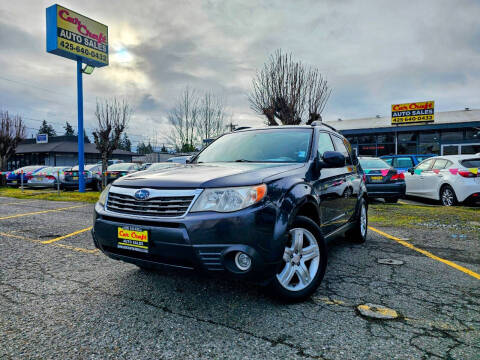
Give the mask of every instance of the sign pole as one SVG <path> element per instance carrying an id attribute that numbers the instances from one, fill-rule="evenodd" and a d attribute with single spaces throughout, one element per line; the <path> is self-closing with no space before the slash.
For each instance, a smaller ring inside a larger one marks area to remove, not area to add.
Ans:
<path id="1" fill-rule="evenodd" d="M 82 61 L 79 57 L 77 60 L 77 91 L 78 113 L 78 146 L 79 178 L 79 192 L 84 194 L 85 190 L 84 166 L 84 137 L 83 114 L 83 95 L 82 72 Z"/>

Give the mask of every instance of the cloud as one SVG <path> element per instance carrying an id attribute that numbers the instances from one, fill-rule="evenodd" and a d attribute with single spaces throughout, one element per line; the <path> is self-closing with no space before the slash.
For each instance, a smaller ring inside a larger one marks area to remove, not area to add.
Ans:
<path id="1" fill-rule="evenodd" d="M 250 109 L 247 97 L 253 76 L 272 52 L 279 48 L 292 52 L 295 58 L 320 69 L 334 90 L 324 113 L 324 119 L 365 117 L 388 113 L 390 104 L 410 100 L 435 100 L 438 111 L 480 106 L 480 49 L 478 38 L 480 31 L 480 2 L 473 0 L 450 1 L 446 0 L 408 1 L 397 3 L 381 1 L 327 1 L 299 0 L 294 2 L 258 1 L 149 1 L 135 2 L 123 0 L 107 1 L 86 0 L 80 4 L 72 0 L 65 0 L 65 6 L 109 25 L 110 66 L 95 70 L 93 74 L 84 78 L 86 124 L 90 129 L 96 123 L 93 114 L 96 99 L 115 96 L 127 99 L 135 109 L 135 116 L 129 127 L 133 140 L 148 139 L 154 128 L 160 133 L 167 131 L 166 114 L 185 86 L 216 92 L 224 97 L 234 123 L 245 125 L 262 125 L 264 121 Z M 52 2 L 42 1 L 0 3 L 0 107 L 34 119 L 46 119 L 59 124 L 65 121 L 76 122 L 75 63 L 45 52 L 45 9 Z M 31 125 L 37 127 L 32 119 Z"/>

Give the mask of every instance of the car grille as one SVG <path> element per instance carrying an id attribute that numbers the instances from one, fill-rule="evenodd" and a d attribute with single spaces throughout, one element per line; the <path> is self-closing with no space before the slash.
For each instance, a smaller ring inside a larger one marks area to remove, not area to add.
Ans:
<path id="1" fill-rule="evenodd" d="M 108 195 L 107 206 L 107 210 L 120 213 L 131 214 L 146 216 L 175 217 L 184 215 L 187 211 L 194 197 L 195 196 L 156 197 L 145 200 L 138 200 L 132 196 L 110 192 Z"/>

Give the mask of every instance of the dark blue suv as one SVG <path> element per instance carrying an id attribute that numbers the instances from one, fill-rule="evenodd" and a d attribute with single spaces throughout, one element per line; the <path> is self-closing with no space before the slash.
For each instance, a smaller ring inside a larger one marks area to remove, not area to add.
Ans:
<path id="1" fill-rule="evenodd" d="M 354 242 L 363 243 L 367 234 L 367 206 L 365 185 L 347 140 L 331 128 L 316 122 L 311 126 L 282 126 L 259 129 L 246 129 L 221 136 L 185 165 L 151 172 L 141 172 L 120 178 L 105 189 L 95 207 L 93 234 L 95 245 L 109 257 L 135 264 L 142 268 L 170 267 L 192 269 L 202 269 L 212 273 L 222 273 L 267 285 L 283 298 L 291 300 L 301 300 L 311 295 L 322 281 L 327 265 L 327 240 L 344 233 Z"/>

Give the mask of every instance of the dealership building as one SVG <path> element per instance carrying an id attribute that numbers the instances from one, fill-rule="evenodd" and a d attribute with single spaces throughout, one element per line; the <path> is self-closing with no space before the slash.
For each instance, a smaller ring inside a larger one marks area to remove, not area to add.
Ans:
<path id="1" fill-rule="evenodd" d="M 371 156 L 379 156 L 393 154 L 429 154 L 448 155 L 480 153 L 480 110 L 464 109 L 464 110 L 441 112 L 435 113 L 432 121 L 414 124 L 392 124 L 392 116 L 378 116 L 371 118 L 365 118 L 329 121 L 324 122 L 339 131 L 350 141 L 352 148 L 356 149 L 358 155 Z"/>
<path id="2" fill-rule="evenodd" d="M 78 151 L 77 136 L 68 136 L 46 137 L 39 142 L 39 137 L 25 140 L 17 146 L 15 155 L 8 160 L 7 167 L 9 171 L 20 167 L 31 165 L 62 166 L 73 166 L 78 164 Z M 94 164 L 101 161 L 101 153 L 96 149 L 96 145 L 91 143 L 84 143 L 84 154 L 85 164 Z M 122 160 L 125 162 L 131 162 L 133 156 L 138 154 L 122 150 L 114 150 L 112 158 Z"/>

